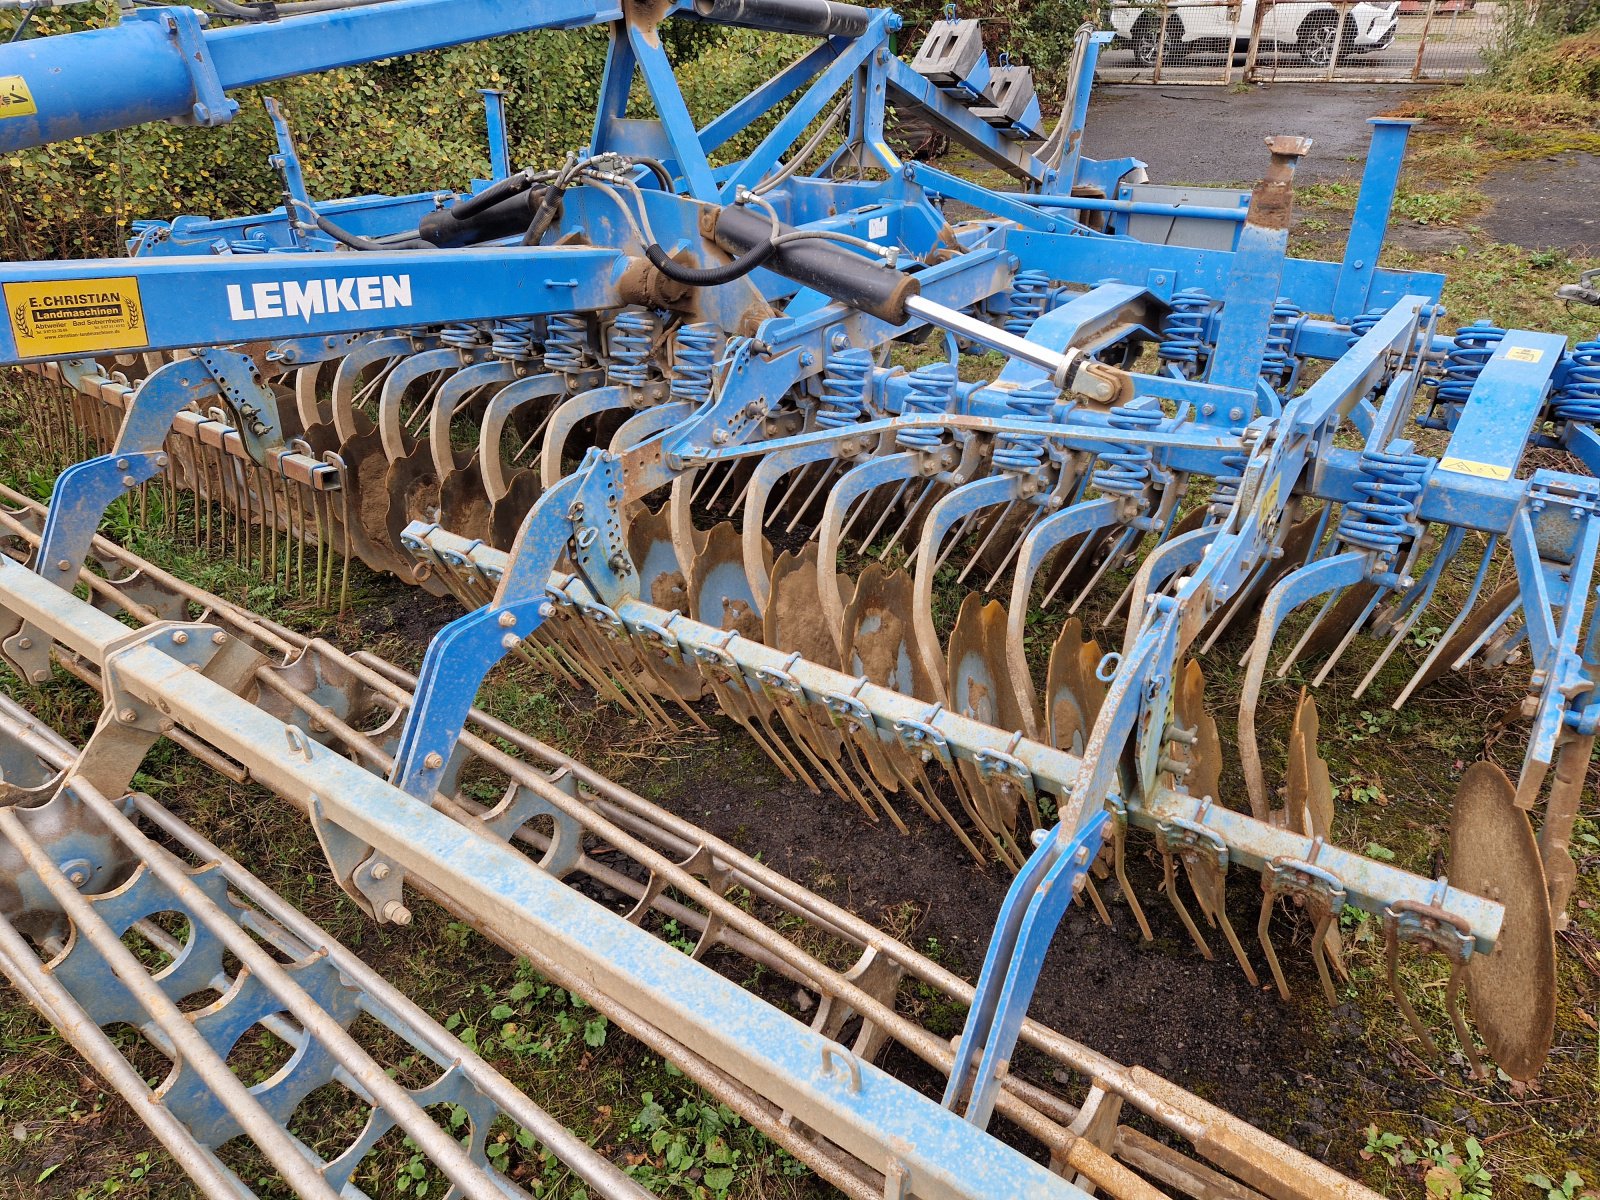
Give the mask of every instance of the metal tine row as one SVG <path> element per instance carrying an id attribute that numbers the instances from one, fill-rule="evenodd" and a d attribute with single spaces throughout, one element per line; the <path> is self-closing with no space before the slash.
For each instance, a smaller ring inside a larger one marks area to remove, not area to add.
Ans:
<path id="1" fill-rule="evenodd" d="M 563 1126 L 361 960 L 161 804 L 139 793 L 115 805 L 75 770 L 80 751 L 54 736 L 34 742 L 53 777 L 47 804 L 0 809 L 0 833 L 60 907 L 63 927 L 34 938 L 44 961 L 14 923 L 0 916 L 0 968 L 126 1097 L 207 1196 L 235 1198 L 254 1194 L 217 1152 L 241 1135 L 253 1142 L 300 1197 L 360 1194 L 353 1181 L 382 1136 L 397 1125 L 449 1180 L 453 1194 L 491 1200 L 524 1193 L 490 1165 L 485 1148 L 495 1122 L 505 1116 L 532 1135 L 598 1194 L 612 1200 L 644 1200 L 650 1194 Z M 111 835 L 124 859 L 119 879 L 95 880 L 95 891 L 65 873 L 29 826 L 50 828 L 50 806 L 75 808 L 76 821 Z M 289 1131 L 290 1118 L 308 1096 L 334 1081 L 369 1115 L 358 1137 L 327 1160 Z M 439 1074 L 421 1087 L 403 1087 L 349 1032 L 359 1015 L 375 1021 L 431 1062 Z M 266 1084 L 247 1089 L 226 1061 L 241 1035 L 257 1025 L 287 1044 L 293 1056 Z M 174 1064 L 166 1080 L 152 1091 L 101 1029 L 126 1020 Z M 457 1104 L 468 1114 L 468 1135 L 442 1128 L 424 1108 Z M 132 930 L 159 953 L 153 969 L 138 959 L 123 939 Z M 0 739 L 27 733 L 11 712 L 0 712 Z M 153 919 L 159 914 L 179 914 L 187 927 L 178 937 Z M 230 974 L 225 955 L 240 964 Z M 209 993 L 221 999 L 196 1006 Z"/>
<path id="2" fill-rule="evenodd" d="M 251 461 L 221 410 L 183 415 L 165 442 L 169 465 L 154 480 L 138 487 L 135 518 L 140 527 L 150 528 L 152 491 L 158 496 L 162 525 L 169 537 L 187 537 L 210 558 L 226 555 L 239 565 L 252 565 L 271 583 L 320 607 L 347 607 L 349 546 L 348 496 L 337 482 L 343 466 L 334 455 L 323 459 L 336 477 L 314 481 L 301 462 L 294 473 Z M 65 447 L 69 455 L 105 453 L 115 440 L 126 398 L 137 384 L 124 373 L 83 376 L 79 387 L 71 386 L 52 363 L 44 379 L 31 370 L 12 373 L 23 397 L 45 395 L 30 406 L 30 414 L 45 430 L 61 424 L 83 430 L 91 445 Z M 294 456 L 307 462 L 316 458 L 302 441 L 294 447 Z M 187 521 L 182 514 L 192 504 Z"/>
<path id="3" fill-rule="evenodd" d="M 632 899 L 630 918 L 641 922 L 654 910 L 700 933 L 697 957 L 714 947 L 758 961 L 820 996 L 813 1024 L 831 1036 L 843 1036 L 858 1017 L 855 1052 L 870 1057 L 894 1041 L 938 1071 L 948 1072 L 954 1056 L 949 1043 L 927 1032 L 896 1006 L 900 982 L 908 976 L 966 1005 L 973 999 L 970 985 L 852 914 L 823 900 L 733 847 L 515 729 L 475 709 L 454 778 L 471 773 L 467 755 L 507 783 L 506 799 L 491 807 L 440 795 L 444 810 L 475 829 L 524 844 L 548 871 L 586 875 Z M 1059 1167 L 1117 1196 L 1151 1200 L 1160 1194 L 1129 1170 L 1130 1166 L 1185 1194 L 1206 1197 L 1218 1186 L 1215 1171 L 1118 1123 L 1088 1120 L 1104 1104 L 1130 1103 L 1227 1169 L 1240 1171 L 1269 1195 L 1325 1194 L 1333 1173 L 1140 1069 L 1128 1070 L 1030 1020 L 1021 1035 L 1032 1050 L 1083 1078 L 1080 1105 L 1014 1075 L 1006 1077 L 998 1111 L 1048 1148 Z M 103 542 L 96 549 L 140 570 L 284 663 L 257 671 L 263 704 L 287 707 L 295 723 L 380 771 L 387 763 L 395 721 L 380 712 L 402 713 L 410 699 L 411 676 L 365 651 L 349 656 L 324 642 L 307 639 L 198 590 Z M 883 1182 L 805 1137 L 753 1094 L 714 1072 L 692 1069 L 693 1056 L 679 1046 L 666 1044 L 677 1062 L 720 1095 L 852 1196 L 880 1195 Z M 792 917 L 857 949 L 856 965 L 844 973 L 825 966 L 727 892 L 742 888 L 792 930 Z M 595 995 L 596 1008 L 615 1016 L 619 1026 L 662 1046 L 662 1036 L 640 1018 Z M 588 990 L 555 962 L 535 962 L 536 968 L 588 999 Z M 638 874 L 615 868 L 619 852 L 643 869 Z M 552 819 L 551 834 L 529 826 L 538 816 Z M 318 681 L 319 702 L 295 681 Z M 376 734 L 361 733 L 355 721 L 378 724 Z M 602 864 L 593 853 L 603 846 L 611 851 Z M 427 880 L 410 880 L 426 893 Z"/>

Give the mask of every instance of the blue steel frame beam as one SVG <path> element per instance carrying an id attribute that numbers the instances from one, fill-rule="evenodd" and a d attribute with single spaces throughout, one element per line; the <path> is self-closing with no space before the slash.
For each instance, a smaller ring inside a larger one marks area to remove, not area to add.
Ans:
<path id="1" fill-rule="evenodd" d="M 96 303 L 120 305 L 125 330 L 120 343 L 93 347 L 95 352 L 204 346 L 608 308 L 623 304 L 615 283 L 629 260 L 617 250 L 585 247 L 498 247 L 444 252 L 312 253 L 0 264 L 0 284 L 13 320 L 0 324 L 0 364 L 47 360 L 83 352 L 81 347 L 53 345 L 49 315 L 93 297 L 113 297 Z M 19 346 L 16 307 L 27 303 L 28 344 Z"/>

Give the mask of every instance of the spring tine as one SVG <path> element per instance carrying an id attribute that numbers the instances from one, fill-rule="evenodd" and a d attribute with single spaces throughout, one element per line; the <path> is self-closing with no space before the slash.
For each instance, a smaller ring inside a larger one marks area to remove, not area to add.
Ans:
<path id="1" fill-rule="evenodd" d="M 1313 687 L 1320 687 L 1366 622 L 1377 606 L 1383 594 L 1383 590 L 1377 589 L 1373 594 L 1356 621 L 1351 624 L 1332 653 L 1325 662 L 1313 680 Z"/>
<path id="2" fill-rule="evenodd" d="M 1498 543 L 1498 535 L 1491 535 L 1481 558 L 1468 594 L 1461 603 L 1456 616 L 1440 636 L 1420 666 L 1397 696 L 1392 707 L 1397 711 L 1428 676 L 1457 633 L 1470 617 L 1476 605 Z"/>
<path id="3" fill-rule="evenodd" d="M 729 483 L 740 474 L 741 463 L 735 461 L 727 465 L 722 471 L 722 478 L 715 491 L 704 506 L 708 508 L 715 508 L 718 501 Z"/>
<path id="4" fill-rule="evenodd" d="M 342 547 L 338 556 L 338 567 L 340 587 L 339 615 L 342 619 L 348 609 L 348 599 L 350 560 L 352 555 L 350 524 L 351 515 L 349 510 L 348 491 L 343 485 L 345 474 L 344 467 L 341 461 L 341 486 L 338 493 L 341 510 Z M 330 575 L 330 596 L 331 594 L 331 573 Z M 330 562 L 330 572 L 334 569 Z M 331 508 L 331 498 L 328 502 Z"/>
<path id="5" fill-rule="evenodd" d="M 994 538 L 998 533 L 1015 507 L 1017 500 L 1012 500 L 1007 503 L 997 516 L 993 517 L 979 544 L 969 558 L 967 564 L 958 575 L 957 584 L 965 582 L 967 576 L 978 563 Z"/>
<path id="6" fill-rule="evenodd" d="M 1323 991 L 1330 1007 L 1338 1006 L 1337 994 L 1329 971 L 1328 960 L 1328 935 L 1334 916 L 1331 908 L 1319 917 L 1314 927 L 1311 953 L 1316 964 Z"/>
<path id="7" fill-rule="evenodd" d="M 1325 617 L 1335 606 L 1344 593 L 1345 589 L 1331 591 L 1319 610 L 1295 644 L 1276 673 L 1276 677 L 1280 679 L 1286 677 L 1294 663 L 1317 631 Z"/>
<path id="8" fill-rule="evenodd" d="M 1138 536 L 1137 531 L 1131 528 L 1125 528 L 1118 535 L 1111 549 L 1102 560 L 1090 578 L 1067 609 L 1069 615 L 1074 614 L 1094 590 L 1105 574 L 1121 559 Z"/>
<path id="9" fill-rule="evenodd" d="M 1102 898 L 1092 879 L 1086 878 L 1085 883 L 1087 892 L 1094 908 L 1102 923 L 1109 928 L 1113 925 L 1112 919 Z"/>
<path id="10" fill-rule="evenodd" d="M 1384 921 L 1385 931 L 1385 968 L 1388 987 L 1401 1012 L 1431 1058 L 1438 1055 L 1437 1046 L 1429 1031 L 1420 1019 L 1409 999 L 1399 984 L 1397 973 L 1399 953 L 1399 940 L 1397 924 L 1392 918 Z M 1452 970 L 1452 979 L 1456 973 Z"/>
<path id="11" fill-rule="evenodd" d="M 782 518 L 790 500 L 799 488 L 813 465 L 821 465 L 823 472 L 823 480 L 827 475 L 827 461 L 820 464 L 805 463 L 797 470 L 792 472 L 789 476 L 781 498 L 769 504 L 767 517 L 763 527 L 770 526 Z M 785 532 L 791 532 L 800 514 L 797 512 Z"/>
<path id="12" fill-rule="evenodd" d="M 1448 1015 L 1459 1042 L 1468 1058 L 1472 1075 L 1477 1078 L 1486 1078 L 1486 1072 L 1475 1042 L 1461 1012 L 1460 997 L 1463 964 L 1459 959 L 1453 963 L 1446 989 L 1446 1006 Z"/>
<path id="13" fill-rule="evenodd" d="M 1058 592 L 1075 571 L 1085 555 L 1090 552 L 1091 547 L 1104 544 L 1104 539 L 1091 532 L 1078 539 L 1078 543 L 1068 563 L 1060 570 L 1041 603 L 1041 608 L 1048 608 L 1053 602 Z"/>
<path id="14" fill-rule="evenodd" d="M 1034 505 L 1034 512 L 1018 532 L 996 570 L 992 573 L 983 589 L 986 593 L 994 591 L 997 583 L 1010 570 L 1026 539 L 1050 511 L 1043 505 Z"/>
<path id="15" fill-rule="evenodd" d="M 1142 906 L 1126 874 L 1126 819 L 1119 811 L 1112 823 L 1112 854 L 1113 872 L 1124 899 L 1130 908 L 1144 940 L 1149 943 L 1155 940 Z"/>
<path id="16" fill-rule="evenodd" d="M 1174 868 L 1174 855 L 1164 838 L 1158 841 L 1163 867 L 1163 888 L 1169 901 L 1203 957 L 1212 962 L 1215 956 L 1178 893 L 1176 872 Z"/>
<path id="17" fill-rule="evenodd" d="M 860 540 L 860 545 L 864 552 L 872 543 L 883 524 L 899 502 L 912 481 L 908 478 L 901 482 L 894 495 L 883 509 L 868 535 Z M 841 546 L 859 516 L 869 508 L 866 502 L 869 491 L 858 498 L 848 518 L 841 527 L 838 541 Z"/>
<path id="18" fill-rule="evenodd" d="M 1222 931 L 1249 983 L 1253 987 L 1260 987 L 1259 978 L 1244 949 L 1227 911 L 1225 877 L 1219 873 L 1215 879 L 1215 893 L 1211 908 Z"/>
<path id="19" fill-rule="evenodd" d="M 690 494 L 690 503 L 698 503 L 702 493 L 716 473 L 715 467 L 710 466 L 693 468 L 695 476 Z"/>
<path id="20" fill-rule="evenodd" d="M 1269 886 L 1263 889 L 1263 900 L 1257 927 L 1257 934 L 1281 999 L 1288 1003 L 1291 999 L 1291 994 L 1279 960 L 1270 938 L 1269 928 L 1276 904 L 1276 898 Z"/>
<path id="21" fill-rule="evenodd" d="M 946 536 L 936 555 L 933 570 L 936 573 L 961 544 L 967 535 L 968 529 L 976 517 L 976 513 L 967 513 Z M 909 569 L 915 566 L 921 548 L 920 541 L 908 556 L 905 565 Z M 891 541 L 890 548 L 894 545 Z M 886 548 L 885 555 L 889 552 Z"/>
<path id="22" fill-rule="evenodd" d="M 903 522 L 891 537 L 878 557 L 879 562 L 884 561 L 912 525 L 922 506 L 936 490 L 936 480 L 929 480 L 925 485 L 915 501 L 908 508 Z M 863 541 L 864 546 L 871 546 L 871 537 Z"/>
<path id="23" fill-rule="evenodd" d="M 834 476 L 842 464 L 842 460 L 827 460 L 822 464 L 822 469 L 816 484 L 796 511 L 785 529 L 784 533 L 792 533 L 796 526 L 811 506 L 822 489 Z"/>

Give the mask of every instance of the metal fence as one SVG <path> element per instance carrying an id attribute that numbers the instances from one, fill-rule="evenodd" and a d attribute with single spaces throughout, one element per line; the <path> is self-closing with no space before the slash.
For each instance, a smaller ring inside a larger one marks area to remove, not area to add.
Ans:
<path id="1" fill-rule="evenodd" d="M 1211 84 L 1287 81 L 1406 82 L 1460 78 L 1482 70 L 1488 54 L 1503 42 L 1511 24 L 1526 19 L 1534 0 L 1289 0 L 1116 0 L 1101 7 L 1099 24 L 1113 29 L 1118 37 L 1101 55 L 1096 75 L 1107 82 Z"/>

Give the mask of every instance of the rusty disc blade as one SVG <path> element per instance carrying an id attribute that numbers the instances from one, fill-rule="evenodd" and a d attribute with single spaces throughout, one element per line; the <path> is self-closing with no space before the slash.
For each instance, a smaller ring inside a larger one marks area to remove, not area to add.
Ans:
<path id="1" fill-rule="evenodd" d="M 497 550 L 510 551 L 529 511 L 542 493 L 542 484 L 537 471 L 526 469 L 517 472 L 508 479 L 507 493 L 493 504 L 489 522 L 490 530 L 488 540 Z"/>
<path id="2" fill-rule="evenodd" d="M 689 610 L 694 619 L 713 626 L 734 630 L 753 641 L 761 642 L 764 636 L 763 623 L 745 572 L 740 533 L 731 522 L 722 522 L 713 528 L 696 557 L 688 576 Z"/>
<path id="3" fill-rule="evenodd" d="M 764 616 L 765 640 L 767 645 L 790 652 L 799 652 L 805 660 L 837 670 L 840 664 L 838 650 L 819 601 L 816 543 L 808 542 L 798 553 L 787 551 L 780 556 L 771 573 L 768 606 Z M 847 581 L 840 579 L 841 603 L 848 603 L 846 592 Z"/>
<path id="4" fill-rule="evenodd" d="M 641 503 L 629 525 L 628 534 L 629 553 L 639 574 L 641 598 L 668 612 L 686 612 L 690 608 L 687 580 L 676 555 L 665 510 L 653 512 Z M 658 657 L 651 666 L 663 686 L 672 689 L 684 702 L 701 698 L 705 687 L 704 680 L 693 662 L 677 663 Z"/>
<path id="5" fill-rule="evenodd" d="M 416 565 L 403 548 L 402 536 L 405 529 L 413 520 L 433 524 L 439 522 L 440 483 L 426 443 L 418 442 L 405 456 L 390 466 L 385 483 L 388 502 L 384 522 L 384 542 L 404 564 L 403 574 L 434 594 L 445 594 L 444 582 L 429 576 L 418 578 L 415 572 Z"/>
<path id="6" fill-rule="evenodd" d="M 1087 719 L 1086 702 L 1081 693 L 1082 687 L 1079 664 L 1082 641 L 1081 621 L 1075 617 L 1066 622 L 1052 648 L 1048 669 L 1044 704 L 1047 735 L 1055 747 L 1081 755 L 1092 721 Z"/>
<path id="7" fill-rule="evenodd" d="M 1331 781 L 1327 763 L 1318 753 L 1319 719 L 1315 703 L 1307 689 L 1302 688 L 1291 732 L 1287 785 L 1288 827 L 1307 836 L 1327 838 L 1330 830 L 1334 812 Z"/>
<path id="8" fill-rule="evenodd" d="M 445 528 L 464 537 L 487 541 L 490 533 L 491 505 L 484 490 L 482 477 L 475 455 L 468 464 L 451 471 L 445 478 L 439 489 L 439 523 Z"/>
<path id="9" fill-rule="evenodd" d="M 1333 651 L 1360 617 L 1378 589 L 1376 585 L 1363 582 L 1349 587 L 1323 618 L 1302 651 L 1302 658 L 1318 658 Z"/>
<path id="10" fill-rule="evenodd" d="M 345 441 L 338 451 L 346 466 L 344 485 L 348 492 L 348 505 L 351 516 L 349 532 L 353 549 L 367 565 L 377 571 L 410 577 L 411 563 L 392 549 L 387 541 L 388 483 L 389 463 L 383 451 L 379 432 L 373 427 Z"/>
<path id="11" fill-rule="evenodd" d="M 910 615 L 914 592 L 912 576 L 904 570 L 889 571 L 874 561 L 863 571 L 845 614 L 841 656 L 845 673 L 866 675 L 870 681 L 932 703 L 933 681 L 927 677 L 914 643 L 915 635 Z"/>
<path id="12" fill-rule="evenodd" d="M 970 592 L 964 599 L 950 641 L 947 659 L 950 705 L 958 713 L 1006 731 L 1020 730 L 1023 722 L 1008 675 L 1004 649 L 1006 609 L 998 600 L 984 603 L 980 593 Z"/>
<path id="13" fill-rule="evenodd" d="M 1185 780 L 1189 792 L 1194 796 L 1219 799 L 1222 752 L 1217 725 L 1205 705 L 1205 676 L 1198 662 L 1190 659 L 1181 674 L 1175 708 L 1179 722 L 1185 727 L 1196 730 L 1196 740 L 1190 748 L 1191 769 Z"/>
<path id="14" fill-rule="evenodd" d="M 1556 993 L 1554 937 L 1543 868 L 1528 816 L 1514 806 L 1515 789 L 1500 767 L 1482 760 L 1466 771 L 1455 798 L 1450 829 L 1450 882 L 1458 888 L 1505 905 L 1505 922 L 1491 954 L 1475 954 L 1466 962 L 1465 979 L 1473 1015 L 1491 1055 L 1508 1075 L 1523 1082 L 1533 1079 L 1544 1064 L 1553 1042 Z"/>

